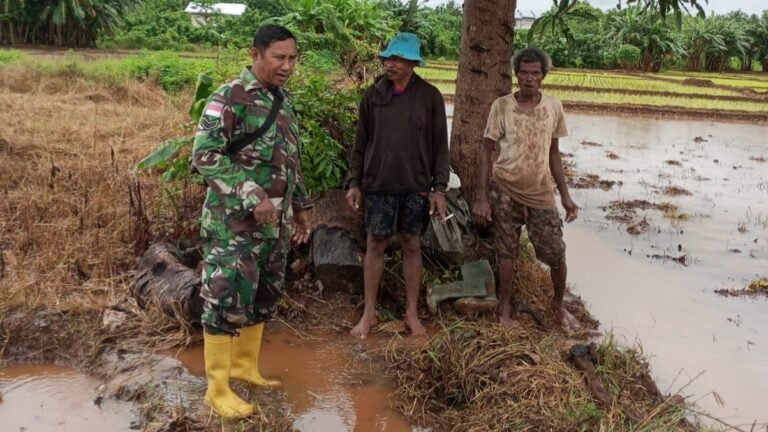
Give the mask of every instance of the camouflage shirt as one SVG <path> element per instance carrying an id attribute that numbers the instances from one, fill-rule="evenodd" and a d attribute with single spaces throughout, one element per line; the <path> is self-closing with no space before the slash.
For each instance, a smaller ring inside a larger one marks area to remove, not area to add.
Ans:
<path id="1" fill-rule="evenodd" d="M 249 68 L 245 68 L 237 79 L 220 87 L 210 96 L 198 126 L 193 149 L 193 163 L 208 185 L 207 193 L 201 217 L 201 236 L 208 238 L 226 239 L 234 237 L 237 233 L 250 232 L 254 238 L 271 239 L 281 237 L 281 231 L 289 235 L 294 211 L 304 207 L 306 196 L 300 168 L 300 142 L 298 124 L 291 96 L 281 89 L 284 95 L 283 105 L 274 123 L 259 139 L 236 154 L 230 155 L 228 149 L 230 143 L 259 128 L 265 121 L 271 108 L 274 98 L 271 92 L 260 84 Z M 276 224 L 256 224 L 252 211 L 263 199 L 270 199 L 280 214 L 280 222 Z"/>

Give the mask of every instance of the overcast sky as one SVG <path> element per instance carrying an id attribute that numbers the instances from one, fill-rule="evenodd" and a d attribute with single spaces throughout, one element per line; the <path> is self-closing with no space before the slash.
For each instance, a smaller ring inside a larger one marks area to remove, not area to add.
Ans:
<path id="1" fill-rule="evenodd" d="M 768 8 L 768 0 L 709 0 L 708 4 L 703 5 L 708 15 L 713 12 L 719 14 L 721 14 L 740 9 L 749 14 L 757 14 Z M 518 11 L 524 15 L 531 15 L 532 13 L 537 16 L 549 9 L 552 5 L 552 0 L 518 0 L 517 5 Z M 618 0 L 587 0 L 591 5 L 606 10 L 616 6 Z M 445 3 L 449 0 L 428 0 L 427 4 L 433 7 L 439 4 Z M 622 0 L 622 5 L 626 6 L 626 0 Z M 461 0 L 455 2 L 461 4 Z"/>

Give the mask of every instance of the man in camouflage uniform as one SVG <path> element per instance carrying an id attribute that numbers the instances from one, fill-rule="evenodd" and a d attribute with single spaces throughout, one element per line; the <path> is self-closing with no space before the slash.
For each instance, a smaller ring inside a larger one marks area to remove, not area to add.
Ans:
<path id="1" fill-rule="evenodd" d="M 201 219 L 201 235 L 205 240 L 201 295 L 205 302 L 202 320 L 205 331 L 205 358 L 208 387 L 205 400 L 220 416 L 243 417 L 252 414 L 254 408 L 235 394 L 228 385 L 230 377 L 261 386 L 274 386 L 280 383 L 262 377 L 257 367 L 264 322 L 273 316 L 276 302 L 283 292 L 287 253 L 291 236 L 296 243 L 306 242 L 311 231 L 300 167 L 300 146 L 298 124 L 291 96 L 281 88 L 292 74 L 297 58 L 296 37 L 283 27 L 268 24 L 256 32 L 251 50 L 253 66 L 245 68 L 237 79 L 220 87 L 211 96 L 201 118 L 194 144 L 193 164 L 209 185 Z M 250 145 L 235 153 L 229 149 L 232 143 L 256 130 L 264 123 L 276 99 L 283 99 L 283 104 L 272 126 Z"/>

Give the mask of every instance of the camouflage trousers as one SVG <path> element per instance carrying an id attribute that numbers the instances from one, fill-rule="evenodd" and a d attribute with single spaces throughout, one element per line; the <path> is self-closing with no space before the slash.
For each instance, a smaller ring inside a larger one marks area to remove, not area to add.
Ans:
<path id="1" fill-rule="evenodd" d="M 287 242 L 284 238 L 270 239 L 258 239 L 247 233 L 242 233 L 230 239 L 207 239 L 204 248 L 204 267 L 202 273 L 202 281 L 201 296 L 204 301 L 204 311 L 202 315 L 202 323 L 206 331 L 212 334 L 238 334 L 237 329 L 270 320 L 275 311 L 277 301 L 284 291 L 287 254 Z"/>
<path id="2" fill-rule="evenodd" d="M 532 208 L 519 203 L 503 192 L 496 186 L 492 186 L 490 196 L 494 225 L 494 247 L 501 257 L 517 259 L 519 252 L 519 246 L 522 226 L 525 225 L 530 240 L 534 248 L 537 259 L 552 268 L 558 268 L 565 255 L 565 244 L 563 240 L 563 223 L 556 208 L 546 209 Z"/>

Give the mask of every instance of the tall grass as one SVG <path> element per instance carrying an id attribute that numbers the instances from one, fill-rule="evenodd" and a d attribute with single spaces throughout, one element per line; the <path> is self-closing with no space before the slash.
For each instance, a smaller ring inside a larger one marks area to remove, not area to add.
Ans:
<path id="1" fill-rule="evenodd" d="M 132 81 L 105 83 L 82 78 L 91 73 L 74 66 L 63 66 L 49 73 L 41 72 L 49 65 L 40 65 L 40 69 L 32 70 L 14 67 L 0 68 L 0 106 L 17 108 L 0 110 L 0 120 L 5 126 L 0 133 L 0 188 L 4 193 L 0 209 L 0 245 L 5 263 L 4 276 L 0 282 L 0 313 L 15 305 L 31 308 L 41 305 L 49 307 L 65 307 L 107 300 L 112 289 L 114 276 L 133 267 L 132 228 L 129 205 L 129 166 L 156 146 L 158 141 L 176 135 L 186 120 L 186 101 L 177 97 L 166 98 L 162 89 L 152 82 L 140 83 Z M 172 218 L 173 209 L 153 198 L 164 192 L 148 177 L 143 180 L 148 213 L 153 220 Z M 117 76 L 110 71 L 105 77 L 111 82 Z"/>
<path id="2" fill-rule="evenodd" d="M 22 56 L 8 65 L 25 71 L 49 76 L 62 75 L 116 87 L 123 85 L 128 80 L 148 81 L 158 84 L 167 92 L 176 92 L 193 86 L 199 73 L 208 72 L 218 81 L 228 80 L 237 75 L 242 67 L 249 63 L 246 51 L 233 51 L 225 53 L 217 59 L 186 57 L 181 57 L 176 53 L 159 51 L 161 52 L 143 52 L 137 55 L 120 58 L 104 58 L 88 60 L 74 52 L 68 52 L 60 59 L 33 59 L 28 56 Z M 0 64 L 4 63 L 0 56 Z"/>

